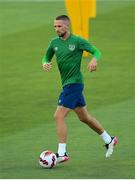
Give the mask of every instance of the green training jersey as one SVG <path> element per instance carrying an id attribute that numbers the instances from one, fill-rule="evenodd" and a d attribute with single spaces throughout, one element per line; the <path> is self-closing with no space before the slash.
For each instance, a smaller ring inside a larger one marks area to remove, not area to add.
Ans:
<path id="1" fill-rule="evenodd" d="M 57 37 L 51 40 L 49 47 L 48 47 L 45 55 L 42 60 L 42 62 L 43 64 L 49 62 L 47 63 L 51 62 L 51 60 L 54 54 L 56 55 L 56 58 L 58 66 L 59 71 L 61 76 L 62 84 L 63 87 L 68 84 L 77 83 L 83 83 L 83 78 L 80 68 L 81 70 L 81 66 L 82 56 L 84 50 L 92 54 L 97 60 L 100 58 L 101 54 L 99 50 L 94 46 L 90 45 L 88 41 L 78 36 L 76 36 L 72 34 L 71 33 L 67 40 L 63 40 L 61 37 Z"/>

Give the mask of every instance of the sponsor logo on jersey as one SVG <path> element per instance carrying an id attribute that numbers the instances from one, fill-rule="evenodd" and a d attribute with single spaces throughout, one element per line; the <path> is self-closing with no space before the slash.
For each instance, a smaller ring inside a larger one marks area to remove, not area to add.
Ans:
<path id="1" fill-rule="evenodd" d="M 58 49 L 58 47 L 56 47 L 55 46 L 54 51 L 57 51 Z"/>
<path id="2" fill-rule="evenodd" d="M 74 51 L 75 49 L 75 45 L 73 44 L 69 44 L 69 49 L 70 51 Z"/>

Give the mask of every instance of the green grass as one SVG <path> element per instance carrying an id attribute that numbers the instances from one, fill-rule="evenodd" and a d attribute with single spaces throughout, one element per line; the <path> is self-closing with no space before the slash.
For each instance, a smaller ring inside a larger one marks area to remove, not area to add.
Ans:
<path id="1" fill-rule="evenodd" d="M 38 164 L 38 159 L 39 155 L 43 150 L 50 149 L 55 152 L 57 149 L 57 142 L 55 130 L 55 123 L 53 119 L 53 114 L 57 105 L 57 99 L 61 89 L 60 78 L 54 58 L 52 71 L 49 73 L 42 71 L 41 63 L 41 59 L 48 44 L 50 39 L 55 35 L 53 28 L 53 20 L 57 15 L 65 13 L 64 2 L 36 2 L 16 1 L 12 2 L 0 1 L 0 22 L 2 26 L 0 26 L 0 178 L 9 178 L 13 179 L 34 178 L 40 179 L 63 178 L 90 178 L 104 178 L 119 178 L 123 179 L 135 178 L 134 132 L 135 132 L 134 120 L 135 116 L 135 85 L 134 81 L 135 77 L 135 63 L 134 59 L 135 53 L 135 38 L 134 34 L 135 28 L 134 19 L 135 1 L 97 1 L 97 18 L 91 21 L 90 38 L 91 43 L 94 44 L 101 49 L 103 55 L 96 73 L 89 73 L 86 69 L 89 59 L 83 59 L 82 70 L 85 80 L 85 93 L 88 109 L 104 126 L 107 131 L 119 137 L 119 143 L 111 159 L 104 159 L 105 152 L 102 140 L 93 131 L 88 129 L 85 125 L 80 123 L 74 113 L 70 113 L 67 119 L 67 123 L 69 128 L 68 145 L 68 152 L 71 158 L 69 162 L 62 164 L 51 170 L 42 169 Z"/>

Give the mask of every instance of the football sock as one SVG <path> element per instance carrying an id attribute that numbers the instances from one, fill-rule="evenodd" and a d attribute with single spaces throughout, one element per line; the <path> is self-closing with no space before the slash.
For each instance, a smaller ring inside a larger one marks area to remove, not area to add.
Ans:
<path id="1" fill-rule="evenodd" d="M 112 140 L 110 135 L 105 131 L 99 136 L 103 139 L 103 142 L 104 140 L 105 144 L 109 144 L 111 141 Z"/>
<path id="2" fill-rule="evenodd" d="M 64 156 L 66 151 L 66 143 L 59 143 L 58 146 L 58 152 L 59 156 Z"/>

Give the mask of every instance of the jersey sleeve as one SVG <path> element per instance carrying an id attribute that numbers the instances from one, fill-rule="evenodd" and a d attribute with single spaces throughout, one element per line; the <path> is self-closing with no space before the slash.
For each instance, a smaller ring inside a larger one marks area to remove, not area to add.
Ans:
<path id="1" fill-rule="evenodd" d="M 101 54 L 100 50 L 96 48 L 96 47 L 92 45 L 86 40 L 80 37 L 79 38 L 79 49 L 83 51 L 84 50 L 90 53 L 98 60 L 101 58 Z"/>
<path id="2" fill-rule="evenodd" d="M 45 54 L 42 59 L 42 64 L 46 63 L 50 63 L 52 58 L 54 54 L 53 44 L 52 41 L 51 41 L 47 49 Z"/>

